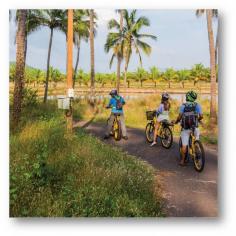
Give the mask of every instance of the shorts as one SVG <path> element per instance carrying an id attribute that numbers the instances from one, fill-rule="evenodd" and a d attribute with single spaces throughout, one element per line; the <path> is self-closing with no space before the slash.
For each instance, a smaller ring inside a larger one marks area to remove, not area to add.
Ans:
<path id="1" fill-rule="evenodd" d="M 160 114 L 157 118 L 157 122 L 160 122 L 164 120 L 169 120 L 169 116 L 167 115 Z"/>
<path id="2" fill-rule="evenodd" d="M 184 130 L 184 128 L 181 132 L 181 136 L 182 144 L 183 146 L 187 146 L 189 143 L 189 139 L 191 131 L 190 129 Z M 200 132 L 199 128 L 195 128 L 194 135 L 197 141 L 198 139 L 199 141 Z"/>

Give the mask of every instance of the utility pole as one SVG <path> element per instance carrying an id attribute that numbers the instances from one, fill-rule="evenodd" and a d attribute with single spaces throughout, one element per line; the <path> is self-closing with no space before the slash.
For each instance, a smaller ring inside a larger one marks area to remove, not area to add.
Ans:
<path id="1" fill-rule="evenodd" d="M 72 100 L 74 96 L 73 83 L 72 77 L 73 73 L 73 11 L 72 9 L 68 9 L 68 14 L 67 41 L 67 96 L 69 100 L 69 112 L 68 109 L 66 113 L 67 121 L 67 130 L 70 132 L 72 132 L 73 127 L 73 123 L 72 104 Z"/>

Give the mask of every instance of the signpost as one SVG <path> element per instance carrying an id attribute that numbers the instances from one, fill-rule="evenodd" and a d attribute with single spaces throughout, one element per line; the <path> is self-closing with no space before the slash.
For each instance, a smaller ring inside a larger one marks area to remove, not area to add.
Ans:
<path id="1" fill-rule="evenodd" d="M 70 132 L 72 132 L 73 127 L 73 123 L 72 104 L 72 100 L 74 96 L 73 83 L 72 79 L 73 73 L 73 11 L 72 9 L 68 9 L 68 18 L 67 37 L 67 96 L 69 99 L 70 103 L 69 107 L 69 111 L 66 112 L 67 122 L 67 130 Z"/>

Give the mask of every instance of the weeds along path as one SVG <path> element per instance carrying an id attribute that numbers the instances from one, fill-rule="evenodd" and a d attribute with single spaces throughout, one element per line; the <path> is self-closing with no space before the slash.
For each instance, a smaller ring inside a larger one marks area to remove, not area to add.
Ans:
<path id="1" fill-rule="evenodd" d="M 189 216 L 210 217 L 216 217 L 218 212 L 217 201 L 217 150 L 215 146 L 209 147 L 205 146 L 206 158 L 205 168 L 202 173 L 197 173 L 194 169 L 192 163 L 185 167 L 178 166 L 177 162 L 179 153 L 178 148 L 178 141 L 176 138 L 172 147 L 168 150 L 163 149 L 159 143 L 156 147 L 150 147 L 145 138 L 144 131 L 139 129 L 128 128 L 128 132 L 129 140 L 117 142 L 112 139 L 105 141 L 103 141 L 109 144 L 119 146 L 125 151 L 149 163 L 157 170 L 156 174 L 160 181 L 163 191 L 163 196 L 165 203 L 166 212 L 167 216 L 176 216 L 185 217 Z M 105 124 L 92 123 L 85 129 L 89 132 L 102 139 L 105 131 Z"/>

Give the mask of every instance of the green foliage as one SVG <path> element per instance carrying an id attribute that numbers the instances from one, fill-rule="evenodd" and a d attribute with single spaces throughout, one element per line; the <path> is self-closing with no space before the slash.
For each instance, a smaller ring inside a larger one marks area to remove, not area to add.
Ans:
<path id="1" fill-rule="evenodd" d="M 34 106 L 38 103 L 38 99 L 37 90 L 36 90 L 29 88 L 24 88 L 23 91 L 23 98 L 22 107 L 26 107 L 30 106 L 30 107 Z"/>
<path id="2" fill-rule="evenodd" d="M 80 129 L 76 130 L 75 134 L 71 135 L 67 135 L 63 116 L 63 112 L 57 110 L 55 104 L 49 103 L 47 106 L 43 105 L 38 105 L 30 109 L 31 113 L 25 112 L 27 115 L 20 131 L 11 134 L 10 139 L 10 215 L 15 217 L 36 216 L 58 217 L 63 216 L 69 217 L 84 216 L 162 216 L 159 193 L 154 180 L 154 170 L 148 165 L 127 154 L 116 148 L 107 145 Z"/>

